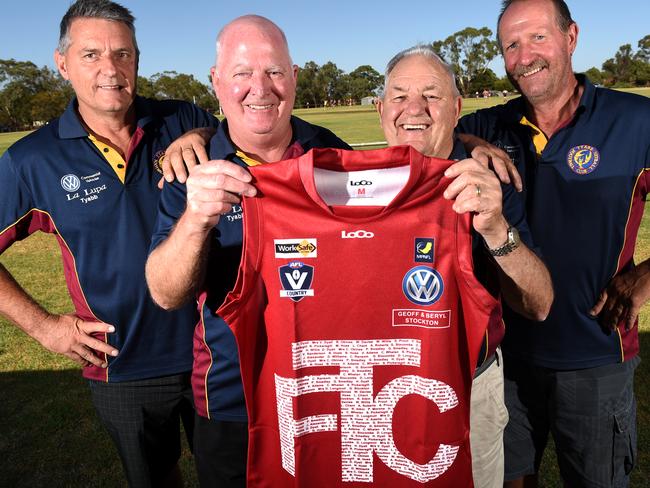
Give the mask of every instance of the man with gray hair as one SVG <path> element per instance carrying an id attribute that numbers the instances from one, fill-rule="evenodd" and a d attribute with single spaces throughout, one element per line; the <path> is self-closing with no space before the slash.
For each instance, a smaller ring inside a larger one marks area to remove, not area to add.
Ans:
<path id="1" fill-rule="evenodd" d="M 549 311 L 553 295 L 549 275 L 543 263 L 529 248 L 532 242 L 524 214 L 523 201 L 510 185 L 502 187 L 496 175 L 484 165 L 473 159 L 468 159 L 464 148 L 454 134 L 462 103 L 451 68 L 441 60 L 429 45 L 418 45 L 398 53 L 389 61 L 385 75 L 385 88 L 377 106 L 383 130 L 389 146 L 408 144 L 427 156 L 456 160 L 462 160 L 451 166 L 445 174 L 454 179 L 445 193 L 445 198 L 454 199 L 453 209 L 458 213 L 473 212 L 474 246 L 475 275 L 494 294 L 500 293 L 505 303 L 532 320 L 543 320 Z M 508 418 L 503 399 L 503 369 L 498 346 L 505 332 L 502 321 L 487 331 L 472 385 L 470 416 L 470 439 L 474 482 L 477 487 L 501 487 L 503 482 L 503 432 Z"/>
<path id="2" fill-rule="evenodd" d="M 0 252 L 38 230 L 55 234 L 61 248 L 66 279 L 75 312 L 61 315 L 51 314 L 34 301 L 0 264 L 0 312 L 45 347 L 82 364 L 97 412 L 117 447 L 130 486 L 141 487 L 182 485 L 177 464 L 180 453 L 180 416 L 184 420 L 186 432 L 191 435 L 193 415 L 189 377 L 192 361 L 192 326 L 196 319 L 192 306 L 171 313 L 160 310 L 148 295 L 143 271 L 159 197 L 159 161 L 170 142 L 191 128 L 219 124 L 213 117 L 188 103 L 173 101 L 159 102 L 136 97 L 138 54 L 132 15 L 127 8 L 107 0 L 80 0 L 70 6 L 61 23 L 61 36 L 54 60 L 61 75 L 71 83 L 75 96 L 62 116 L 11 146 L 0 161 Z"/>

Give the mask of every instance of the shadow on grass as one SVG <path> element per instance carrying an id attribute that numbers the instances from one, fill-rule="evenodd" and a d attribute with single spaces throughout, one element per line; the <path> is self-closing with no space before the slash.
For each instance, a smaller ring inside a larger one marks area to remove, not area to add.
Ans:
<path id="1" fill-rule="evenodd" d="M 0 435 L 0 486 L 13 488 L 24 487 L 66 486 L 75 487 L 113 487 L 126 486 L 121 464 L 114 446 L 96 416 L 86 381 L 81 377 L 78 369 L 57 371 L 28 371 L 0 373 L 0 389 L 3 399 L 0 403 L 0 417 L 2 424 Z M 185 444 L 181 465 L 187 486 L 196 486 L 193 461 Z"/>

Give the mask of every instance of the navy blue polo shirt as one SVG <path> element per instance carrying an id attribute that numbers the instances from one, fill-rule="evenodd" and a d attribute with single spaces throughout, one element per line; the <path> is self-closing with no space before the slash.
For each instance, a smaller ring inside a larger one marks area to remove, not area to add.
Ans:
<path id="1" fill-rule="evenodd" d="M 650 98 L 596 87 L 583 77 L 578 76 L 584 90 L 574 117 L 547 140 L 525 119 L 527 110 L 522 98 L 463 117 L 459 125 L 460 131 L 477 135 L 506 150 L 517 166 L 524 181 L 527 218 L 533 237 L 551 273 L 555 291 L 555 299 L 548 318 L 544 323 L 531 322 L 508 310 L 506 314 L 507 331 L 503 346 L 505 352 L 540 366 L 562 370 L 589 368 L 628 360 L 638 353 L 638 326 L 626 332 L 623 321 L 613 333 L 602 329 L 597 319 L 589 315 L 601 292 L 614 276 L 633 267 L 633 252 L 649 183 L 647 168 L 650 163 Z"/>
<path id="2" fill-rule="evenodd" d="M 215 126 L 219 123 L 214 117 L 188 103 L 176 101 L 154 101 L 137 97 L 135 101 L 137 127 L 126 161 L 112 148 L 93 138 L 83 126 L 76 111 L 76 99 L 71 102 L 62 116 L 11 146 L 0 160 L 0 252 L 38 230 L 54 234 L 61 247 L 66 281 L 77 315 L 85 320 L 99 320 L 115 326 L 116 332 L 96 336 L 119 349 L 118 357 L 107 357 L 108 368 L 84 367 L 84 377 L 110 382 L 150 378 L 189 371 L 192 364 L 192 328 L 196 320 L 196 313 L 191 306 L 169 313 L 156 306 L 150 298 L 144 276 L 144 269 L 160 194 L 157 184 L 161 175 L 156 169 L 167 146 L 186 131 L 196 127 Z"/>
<path id="3" fill-rule="evenodd" d="M 523 196 L 515 190 L 513 186 L 501 184 L 502 196 L 502 212 L 507 222 L 512 226 L 516 227 L 520 235 L 521 241 L 534 252 L 539 252 L 534 245 L 529 227 L 526 218 Z M 500 282 L 498 278 L 499 271 L 497 265 L 490 256 L 482 236 L 473 229 L 472 234 L 472 248 L 474 263 L 474 272 L 480 283 L 496 297 L 500 296 Z M 491 321 L 485 335 L 478 358 L 477 370 L 475 372 L 475 377 L 482 373 L 492 362 L 485 362 L 493 355 L 503 339 L 505 332 L 505 328 L 503 322 L 496 323 Z M 467 151 L 459 140 L 455 140 L 453 149 L 449 159 L 454 160 L 461 160 L 468 157 Z"/>
<path id="4" fill-rule="evenodd" d="M 237 205 L 229 213 L 221 217 L 212 233 L 205 282 L 199 292 L 198 303 L 200 318 L 195 330 L 194 343 L 194 362 L 192 381 L 196 411 L 201 415 L 213 419 L 229 421 L 246 421 L 247 417 L 239 365 L 237 345 L 233 334 L 225 322 L 215 313 L 230 290 L 234 287 L 241 258 L 243 229 L 241 206 Z M 291 120 L 293 139 L 284 158 L 296 157 L 315 147 L 351 148 L 327 129 L 310 124 L 292 115 Z M 158 218 L 152 239 L 152 250 L 168 236 L 176 222 L 184 212 L 186 205 L 186 185 L 176 182 L 171 185 L 166 185 L 162 193 Z M 229 138 L 227 121 L 222 121 L 208 145 L 210 159 L 225 159 L 246 168 L 246 164 Z"/>

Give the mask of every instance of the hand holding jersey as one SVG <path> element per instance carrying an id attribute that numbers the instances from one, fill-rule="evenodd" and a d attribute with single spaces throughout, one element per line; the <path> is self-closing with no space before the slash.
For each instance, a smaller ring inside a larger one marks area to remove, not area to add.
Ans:
<path id="1" fill-rule="evenodd" d="M 449 167 L 445 172 L 445 176 L 453 179 L 443 195 L 446 199 L 455 200 L 452 208 L 458 213 L 474 212 L 473 227 L 484 239 L 489 248 L 499 247 L 505 241 L 508 225 L 502 213 L 502 205 L 503 199 L 499 180 L 495 174 L 485 166 L 476 160 L 470 158 L 458 162 Z"/>
<path id="2" fill-rule="evenodd" d="M 182 219 L 196 229 L 207 232 L 218 223 L 220 216 L 231 211 L 232 206 L 241 202 L 241 195 L 254 196 L 256 192 L 255 188 L 249 184 L 251 176 L 245 169 L 227 160 L 213 160 L 191 168 L 187 183 L 187 209 Z"/>

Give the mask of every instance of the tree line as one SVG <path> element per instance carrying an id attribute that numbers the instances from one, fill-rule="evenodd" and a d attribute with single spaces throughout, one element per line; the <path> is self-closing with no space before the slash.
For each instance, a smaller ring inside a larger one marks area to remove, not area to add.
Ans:
<path id="1" fill-rule="evenodd" d="M 32 62 L 0 59 L 0 131 L 29 129 L 43 124 L 61 114 L 73 94 L 71 87 L 57 72 L 45 66 L 39 67 Z M 499 53 L 499 47 L 490 29 L 468 27 L 432 44 L 433 48 L 453 67 L 459 89 L 464 96 L 491 91 L 514 90 L 506 76 L 500 78 L 487 66 Z M 385 77 L 368 65 L 360 66 L 348 74 L 331 61 L 321 65 L 309 60 L 299 71 L 296 98 L 296 108 L 359 104 L 363 98 L 378 96 Z M 650 86 L 650 34 L 638 41 L 636 50 L 629 44 L 622 45 L 612 58 L 607 59 L 600 68 L 593 67 L 585 72 L 594 83 L 612 87 Z M 139 76 L 137 81 L 139 95 L 159 99 L 175 98 L 190 101 L 211 112 L 218 113 L 219 106 L 210 86 L 191 75 L 165 70 L 148 78 Z"/>

